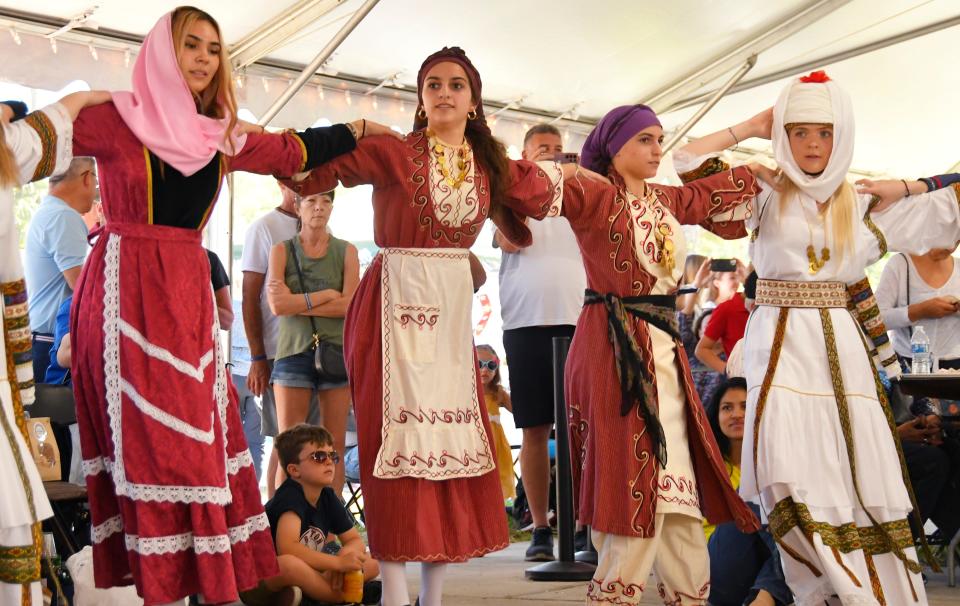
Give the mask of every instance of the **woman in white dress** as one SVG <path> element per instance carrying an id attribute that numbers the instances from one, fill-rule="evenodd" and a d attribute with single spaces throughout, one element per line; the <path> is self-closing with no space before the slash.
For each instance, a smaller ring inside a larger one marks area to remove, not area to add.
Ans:
<path id="1" fill-rule="evenodd" d="M 40 522 L 53 515 L 28 445 L 23 406 L 33 403 L 33 374 L 30 354 L 31 338 L 27 313 L 26 290 L 20 261 L 19 238 L 15 223 L 13 189 L 23 184 L 45 178 L 68 167 L 71 159 L 72 122 L 83 107 L 108 100 L 107 93 L 73 93 L 52 105 L 32 113 L 13 123 L 14 111 L 10 105 L 0 104 L 0 252 L 0 285 L 3 337 L 0 341 L 0 403 L 0 496 L 0 605 L 43 605 L 39 580 L 42 537 Z"/>
<path id="2" fill-rule="evenodd" d="M 896 366 L 865 273 L 866 266 L 879 260 L 888 249 L 916 253 L 953 244 L 960 236 L 957 186 L 927 193 L 927 184 L 917 181 L 862 182 L 859 194 L 846 179 L 853 155 L 854 121 L 849 96 L 821 71 L 788 84 L 773 109 L 771 133 L 775 157 L 784 174 L 776 188 L 766 183 L 747 221 L 752 233 L 752 260 L 758 274 L 756 306 L 746 329 L 743 364 L 749 388 L 741 496 L 759 502 L 781 551 L 786 578 L 799 606 L 832 600 L 858 605 L 927 603 L 907 518 L 912 507 L 885 399 L 870 354 L 892 369 Z M 726 129 L 698 141 L 686 151 L 702 154 L 735 144 L 735 136 Z M 907 193 L 912 195 L 890 206 L 890 202 Z"/>

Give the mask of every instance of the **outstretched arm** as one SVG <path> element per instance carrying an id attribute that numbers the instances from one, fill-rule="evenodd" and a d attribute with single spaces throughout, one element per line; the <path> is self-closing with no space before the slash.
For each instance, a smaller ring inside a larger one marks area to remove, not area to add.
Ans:
<path id="1" fill-rule="evenodd" d="M 773 108 L 771 107 L 745 121 L 703 137 L 697 139 L 680 148 L 683 152 L 696 156 L 701 156 L 720 151 L 737 145 L 746 139 L 753 138 L 770 139 L 773 119 Z"/>

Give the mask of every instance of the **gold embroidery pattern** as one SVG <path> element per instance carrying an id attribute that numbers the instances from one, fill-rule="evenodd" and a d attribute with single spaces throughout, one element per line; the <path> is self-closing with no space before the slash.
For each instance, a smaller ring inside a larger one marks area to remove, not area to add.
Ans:
<path id="1" fill-rule="evenodd" d="M 885 236 L 876 224 L 872 221 L 871 214 L 871 210 L 879 203 L 880 199 L 878 196 L 874 196 L 868 205 L 868 209 L 863 218 L 865 224 L 877 240 L 879 245 L 880 257 L 882 257 L 888 253 L 888 245 Z"/>
<path id="2" fill-rule="evenodd" d="M 8 380 L 19 387 L 21 398 L 28 403 L 33 402 L 32 391 L 34 384 L 34 380 L 32 368 L 32 346 L 28 310 L 27 294 L 25 280 L 21 279 L 13 282 L 0 283 L 0 294 L 3 298 L 4 315 L 3 324 L 0 328 L 5 331 L 6 338 L 5 342 L 8 354 L 12 356 L 16 374 L 9 375 Z"/>
<path id="3" fill-rule="evenodd" d="M 881 606 L 886 606 L 886 603 L 882 587 L 876 567 L 871 554 L 865 554 L 865 559 L 871 584 L 871 586 L 874 596 Z"/>
<path id="4" fill-rule="evenodd" d="M 903 519 L 872 526 L 860 527 L 851 522 L 837 526 L 815 520 L 805 504 L 795 502 L 790 496 L 777 503 L 769 515 L 769 527 L 771 533 L 779 543 L 792 529 L 798 529 L 809 541 L 813 534 L 819 534 L 824 545 L 845 554 L 860 550 L 870 556 L 888 554 L 911 547 L 913 543 L 911 531 L 907 520 Z"/>
<path id="5" fill-rule="evenodd" d="M 56 153 L 58 137 L 55 127 L 49 117 L 41 111 L 35 111 L 25 116 L 24 121 L 37 132 L 41 142 L 41 156 L 30 182 L 45 178 L 51 175 L 56 166 Z"/>
<path id="6" fill-rule="evenodd" d="M 798 308 L 846 308 L 848 304 L 848 296 L 845 284 L 841 282 L 803 282 L 759 279 L 757 283 L 756 304 L 785 308 L 789 307 Z"/>
<path id="7" fill-rule="evenodd" d="M 680 179 L 684 184 L 730 170 L 729 164 L 717 156 L 706 160 L 698 167 L 684 173 L 679 174 Z"/>
<path id="8" fill-rule="evenodd" d="M 418 223 L 422 230 L 429 230 L 430 236 L 439 243 L 462 244 L 465 240 L 476 236 L 489 213 L 489 196 L 483 172 L 478 165 L 474 167 L 473 175 L 466 180 L 474 185 L 466 195 L 466 203 L 471 209 L 475 207 L 477 212 L 470 211 L 466 217 L 450 217 L 454 212 L 453 204 L 434 198 L 437 190 L 450 195 L 450 187 L 442 183 L 434 183 L 434 171 L 441 182 L 443 177 L 439 170 L 435 171 L 428 147 L 427 135 L 422 131 L 409 135 L 408 142 L 416 153 L 409 157 L 415 169 L 409 180 L 416 186 L 410 205 L 414 208 L 419 207 Z"/>
<path id="9" fill-rule="evenodd" d="M 761 385 L 761 390 L 757 402 L 757 407 L 753 430 L 753 458 L 755 479 L 758 489 L 760 488 L 757 473 L 759 432 L 766 403 L 782 349 L 789 310 L 789 307 L 781 307 L 779 313 L 776 326 L 769 361 Z"/>
<path id="10" fill-rule="evenodd" d="M 641 598 L 644 590 L 644 584 L 628 583 L 619 578 L 614 581 L 606 582 L 602 579 L 592 578 L 588 587 L 587 600 L 591 602 L 620 605 L 636 605 Z"/>
<path id="11" fill-rule="evenodd" d="M 26 584 L 40 580 L 40 568 L 38 564 L 41 555 L 35 544 L 19 546 L 0 546 L 0 583 L 13 584 Z"/>

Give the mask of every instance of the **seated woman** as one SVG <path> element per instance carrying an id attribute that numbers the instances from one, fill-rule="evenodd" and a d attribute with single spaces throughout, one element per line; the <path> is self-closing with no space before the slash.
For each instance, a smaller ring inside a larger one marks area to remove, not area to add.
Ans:
<path id="1" fill-rule="evenodd" d="M 792 595 L 786 583 L 774 541 L 766 527 L 755 533 L 746 534 L 740 531 L 732 521 L 713 526 L 704 522 L 704 529 L 708 539 L 711 584 L 709 602 L 712 606 L 769 605 L 784 605 L 792 602 Z M 731 377 L 719 386 L 706 408 L 706 414 L 717 441 L 733 486 L 739 489 L 740 477 L 740 465 L 747 397 L 746 380 L 741 377 Z M 758 517 L 761 513 L 755 504 L 748 503 Z"/>
<path id="2" fill-rule="evenodd" d="M 335 451 L 345 452 L 346 427 L 350 398 L 346 376 L 335 376 L 319 372 L 315 364 L 315 349 L 327 343 L 342 349 L 345 312 L 359 283 L 359 261 L 356 246 L 335 237 L 327 229 L 333 207 L 334 191 L 324 193 L 297 197 L 296 207 L 300 226 L 299 234 L 290 240 L 276 244 L 271 251 L 267 291 L 270 308 L 280 319 L 276 359 L 271 379 L 275 395 L 279 430 L 283 431 L 306 421 L 313 391 L 317 392 L 324 425 L 333 436 Z M 332 487 L 339 496 L 344 482 L 344 467 L 337 466 Z M 284 481 L 286 472 L 280 469 L 277 485 Z"/>

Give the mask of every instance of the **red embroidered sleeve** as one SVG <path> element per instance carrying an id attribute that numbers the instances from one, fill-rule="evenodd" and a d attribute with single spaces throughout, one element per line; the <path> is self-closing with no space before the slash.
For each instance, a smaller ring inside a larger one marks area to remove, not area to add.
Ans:
<path id="1" fill-rule="evenodd" d="M 738 167 L 731 170 L 715 174 L 692 182 L 680 187 L 657 186 L 661 194 L 661 199 L 680 223 L 691 225 L 699 224 L 710 229 L 704 222 L 714 216 L 731 210 L 753 199 L 759 192 L 759 185 L 751 172 L 746 167 Z"/>

